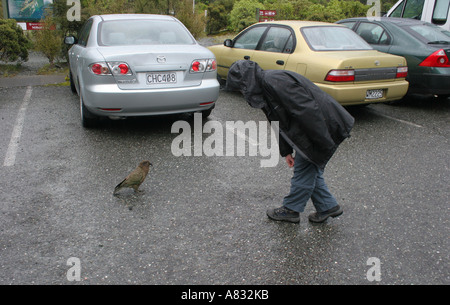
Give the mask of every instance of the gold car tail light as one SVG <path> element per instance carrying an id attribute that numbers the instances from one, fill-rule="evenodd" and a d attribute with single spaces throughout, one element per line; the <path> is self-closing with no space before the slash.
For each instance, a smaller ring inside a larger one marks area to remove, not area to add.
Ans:
<path id="1" fill-rule="evenodd" d="M 408 73 L 408 67 L 406 66 L 401 66 L 403 67 L 398 67 L 397 69 L 396 78 L 406 78 Z"/>
<path id="2" fill-rule="evenodd" d="M 330 70 L 327 75 L 325 79 L 325 81 L 336 82 L 351 82 L 355 80 L 355 71 L 352 69 L 340 69 L 336 70 Z"/>

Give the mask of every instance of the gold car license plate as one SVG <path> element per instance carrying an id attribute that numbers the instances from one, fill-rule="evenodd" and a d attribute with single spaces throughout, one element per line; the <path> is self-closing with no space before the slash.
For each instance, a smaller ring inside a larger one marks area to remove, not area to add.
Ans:
<path id="1" fill-rule="evenodd" d="M 378 99 L 383 97 L 383 89 L 374 89 L 372 90 L 367 90 L 366 93 L 366 99 Z"/>
<path id="2" fill-rule="evenodd" d="M 177 81 L 177 76 L 175 72 L 160 72 L 156 73 L 147 73 L 147 84 L 151 85 L 156 84 L 169 84 L 176 83 Z"/>

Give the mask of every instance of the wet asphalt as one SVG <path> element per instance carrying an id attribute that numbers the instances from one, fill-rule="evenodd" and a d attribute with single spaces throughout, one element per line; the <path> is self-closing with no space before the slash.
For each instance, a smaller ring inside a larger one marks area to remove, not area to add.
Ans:
<path id="1" fill-rule="evenodd" d="M 68 87 L 32 85 L 13 166 L 5 166 L 4 162 L 27 90 L 26 83 L 6 86 L 0 78 L 0 167 L 0 284 L 262 284 L 450 284 L 449 263 L 449 167 L 450 100 L 413 99 L 394 105 L 380 104 L 348 109 L 357 120 L 351 137 L 342 144 L 327 166 L 325 176 L 328 185 L 344 210 L 344 214 L 323 224 L 310 224 L 306 216 L 314 211 L 310 201 L 298 224 L 274 222 L 266 218 L 266 208 L 279 206 L 287 193 L 292 172 L 280 157 L 277 167 L 260 168 L 261 156 L 174 156 L 170 146 L 179 133 L 170 133 L 174 121 L 183 120 L 194 126 L 192 115 L 182 115 L 131 119 L 120 121 L 105 120 L 96 129 L 85 129 L 80 126 L 78 99 Z M 209 119 L 225 125 L 227 121 L 266 121 L 262 112 L 249 107 L 239 94 L 221 91 L 217 106 Z M 135 194 L 130 188 L 113 197 L 113 189 L 139 162 L 147 158 L 154 165 L 141 188 L 144 192 Z M 379 259 L 380 281 L 370 282 L 367 274 L 373 267 L 366 262 L 371 258 Z M 79 281 L 68 281 L 71 266 L 66 263 L 75 256 L 80 263 Z"/>

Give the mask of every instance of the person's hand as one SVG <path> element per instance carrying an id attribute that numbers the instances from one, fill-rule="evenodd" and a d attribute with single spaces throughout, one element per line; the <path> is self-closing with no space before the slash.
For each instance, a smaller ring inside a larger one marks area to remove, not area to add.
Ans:
<path id="1" fill-rule="evenodd" d="M 290 154 L 285 157 L 287 165 L 291 168 L 294 167 L 295 161 L 293 157 L 292 158 L 292 154 Z"/>

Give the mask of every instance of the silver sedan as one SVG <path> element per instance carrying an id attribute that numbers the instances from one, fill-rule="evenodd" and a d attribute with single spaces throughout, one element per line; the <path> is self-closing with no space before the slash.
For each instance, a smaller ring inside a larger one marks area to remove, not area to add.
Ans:
<path id="1" fill-rule="evenodd" d="M 207 117 L 214 107 L 219 93 L 219 84 L 217 80 L 216 61 L 212 52 L 198 44 L 191 34 L 180 21 L 171 16 L 155 15 L 131 15 L 125 14 L 93 16 L 82 27 L 78 39 L 72 36 L 65 37 L 65 43 L 69 45 L 70 81 L 72 91 L 80 96 L 80 109 L 82 126 L 87 127 L 93 126 L 100 115 L 115 118 L 134 116 L 159 115 L 190 112 L 200 112 Z"/>

